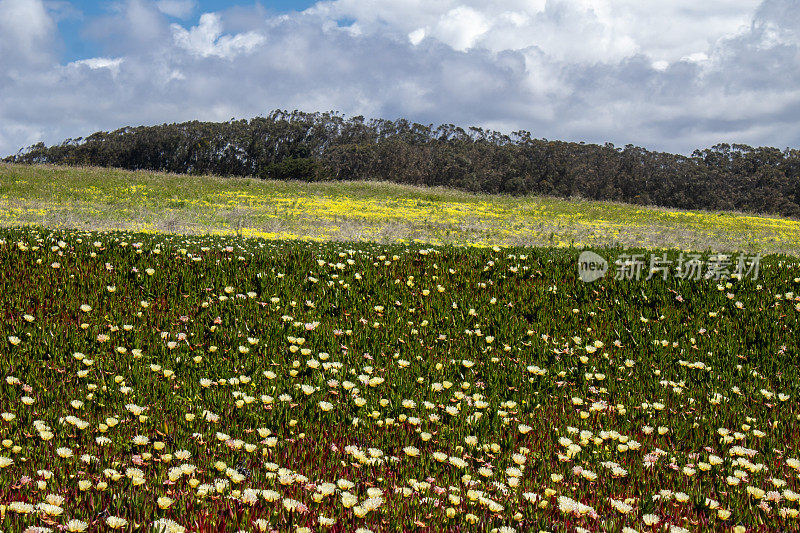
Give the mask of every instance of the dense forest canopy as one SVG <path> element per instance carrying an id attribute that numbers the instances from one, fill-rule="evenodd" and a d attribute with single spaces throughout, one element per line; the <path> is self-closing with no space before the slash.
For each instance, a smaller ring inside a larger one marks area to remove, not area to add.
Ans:
<path id="1" fill-rule="evenodd" d="M 264 117 L 219 123 L 196 121 L 155 126 L 127 127 L 111 132 L 97 132 L 85 138 L 71 139 L 49 147 L 40 142 L 4 160 L 8 162 L 103 166 L 182 173 L 308 180 L 380 180 L 419 185 L 452 187 L 474 192 L 552 195 L 691 209 L 734 210 L 800 217 L 800 150 L 721 144 L 686 156 L 646 150 L 629 144 L 622 149 L 611 144 L 600 145 L 537 139 L 524 130 L 509 135 L 473 127 L 466 129 L 449 124 L 436 127 L 401 120 L 366 119 L 360 116 L 347 118 L 337 113 L 315 113 L 275 111 Z"/>

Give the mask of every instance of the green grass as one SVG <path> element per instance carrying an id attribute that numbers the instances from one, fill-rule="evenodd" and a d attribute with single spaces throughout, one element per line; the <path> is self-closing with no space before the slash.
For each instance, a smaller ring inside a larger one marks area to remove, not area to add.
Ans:
<path id="1" fill-rule="evenodd" d="M 44 227 L 194 234 L 237 234 L 275 239 L 394 242 L 420 241 L 434 244 L 584 246 L 630 246 L 728 252 L 735 251 L 800 254 L 800 220 L 730 213 L 714 213 L 634 206 L 616 203 L 534 197 L 519 198 L 496 195 L 477 195 L 441 188 L 424 188 L 380 182 L 282 182 L 209 176 L 193 176 L 99 168 L 83 168 L 0 164 L 0 226 L 39 225 Z"/>

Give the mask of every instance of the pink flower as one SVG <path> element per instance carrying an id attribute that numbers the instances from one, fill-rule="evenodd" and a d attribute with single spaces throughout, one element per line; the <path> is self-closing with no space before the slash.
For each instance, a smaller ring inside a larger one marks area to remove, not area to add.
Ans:
<path id="1" fill-rule="evenodd" d="M 652 467 L 658 462 L 659 458 L 659 454 L 653 453 L 649 453 L 643 457 L 644 466 L 648 467 Z"/>

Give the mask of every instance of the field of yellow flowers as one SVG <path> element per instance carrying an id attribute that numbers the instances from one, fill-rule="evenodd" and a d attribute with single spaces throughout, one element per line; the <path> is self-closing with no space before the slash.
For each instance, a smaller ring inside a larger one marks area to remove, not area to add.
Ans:
<path id="1" fill-rule="evenodd" d="M 255 239 L 36 229 L 0 229 L 0 529 L 5 533 L 108 531 L 208 532 L 565 531 L 625 532 L 796 531 L 800 528 L 800 427 L 798 353 L 800 306 L 800 265 L 795 257 L 773 255 L 762 259 L 758 278 L 617 280 L 611 275 L 589 284 L 578 279 L 576 250 L 552 248 L 472 248 L 278 241 Z"/>
<path id="2" fill-rule="evenodd" d="M 235 235 L 271 239 L 294 239 L 323 241 L 401 243 L 422 242 L 433 245 L 491 246 L 496 244 L 559 247 L 616 246 L 730 252 L 786 253 L 800 256 L 800 220 L 738 213 L 688 211 L 571 199 L 478 195 L 442 188 L 426 188 L 374 182 L 290 182 L 125 171 L 119 169 L 0 164 L 0 227 L 25 225 L 92 230 L 119 230 L 159 233 Z"/>

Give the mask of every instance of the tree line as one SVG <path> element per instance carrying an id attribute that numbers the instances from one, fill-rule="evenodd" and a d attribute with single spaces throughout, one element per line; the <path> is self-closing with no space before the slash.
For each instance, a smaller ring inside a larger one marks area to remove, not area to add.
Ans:
<path id="1" fill-rule="evenodd" d="M 418 185 L 451 187 L 473 192 L 572 197 L 689 209 L 733 210 L 800 217 L 800 150 L 721 143 L 688 156 L 652 151 L 629 144 L 624 147 L 536 139 L 527 130 L 506 134 L 475 127 L 463 128 L 452 125 L 424 125 L 404 120 L 365 119 L 361 116 L 347 118 L 335 112 L 315 113 L 277 110 L 264 117 L 224 122 L 191 122 L 123 128 L 110 132 L 99 132 L 51 146 L 38 143 L 4 159 L 8 162 L 99 166 L 193 174 L 211 173 L 223 176 L 251 176 L 283 180 L 379 180 Z"/>

